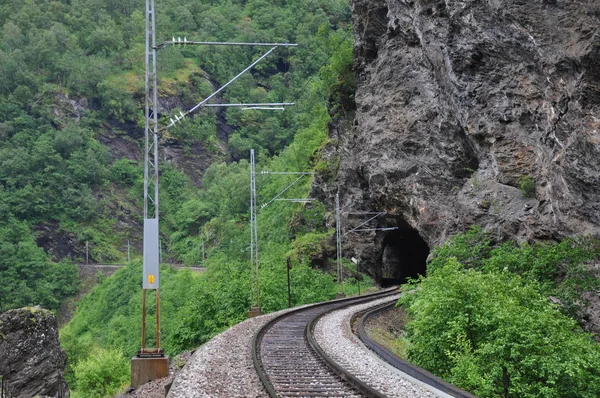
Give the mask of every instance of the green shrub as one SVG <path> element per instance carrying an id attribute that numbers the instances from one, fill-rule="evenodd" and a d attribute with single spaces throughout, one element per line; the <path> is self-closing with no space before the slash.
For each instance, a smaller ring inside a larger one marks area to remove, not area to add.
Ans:
<path id="1" fill-rule="evenodd" d="M 454 258 L 467 268 L 472 268 L 487 272 L 497 272 L 510 271 L 537 285 L 541 293 L 547 296 L 554 296 L 559 299 L 564 313 L 580 320 L 586 303 L 581 298 L 583 293 L 589 291 L 600 291 L 600 281 L 588 267 L 587 262 L 600 258 L 600 241 L 590 238 L 569 238 L 557 243 L 550 243 L 520 244 L 513 241 L 494 243 L 489 236 L 478 227 L 474 227 L 464 233 L 456 235 L 443 245 L 434 249 L 431 261 L 428 265 L 428 274 L 446 264 L 449 259 Z"/>
<path id="2" fill-rule="evenodd" d="M 433 249 L 432 255 L 432 259 L 427 267 L 427 272 L 430 273 L 434 271 L 438 268 L 445 265 L 450 258 L 455 258 L 467 267 L 477 267 L 481 266 L 484 259 L 488 257 L 490 252 L 493 248 L 493 243 L 488 235 L 484 233 L 480 227 L 474 226 L 464 233 L 455 235 L 444 244 Z"/>
<path id="3" fill-rule="evenodd" d="M 587 291 L 600 291 L 600 281 L 586 265 L 587 262 L 600 257 L 600 249 L 599 242 L 590 238 L 581 238 L 577 239 L 565 239 L 559 243 L 549 243 L 523 244 L 519 245 L 512 241 L 503 243 L 490 251 L 487 258 L 482 259 L 482 270 L 490 272 L 497 272 L 505 270 L 515 273 L 532 282 L 536 283 L 543 294 L 550 296 L 556 296 L 561 301 L 562 307 L 566 314 L 577 318 L 581 316 L 584 304 L 581 299 L 581 295 Z"/>
<path id="4" fill-rule="evenodd" d="M 133 161 L 126 158 L 122 158 L 115 161 L 110 168 L 110 172 L 111 180 L 115 183 L 122 186 L 130 186 L 138 179 L 142 177 L 143 173 L 142 169 Z"/>
<path id="5" fill-rule="evenodd" d="M 415 291 L 400 298 L 400 304 L 406 305 L 410 318 L 408 325 L 409 357 L 416 364 L 481 397 L 521 397 L 525 398 L 554 397 L 596 397 L 600 387 L 600 347 L 570 319 L 562 314 L 539 291 L 536 285 L 508 272 L 493 272 L 487 273 L 465 268 L 455 259 L 449 259 L 447 263 L 416 284 L 404 287 Z"/>
<path id="6" fill-rule="evenodd" d="M 295 260 L 304 259 L 308 260 L 315 256 L 320 254 L 327 250 L 333 250 L 330 244 L 330 241 L 333 231 L 329 231 L 324 233 L 308 233 L 298 236 L 292 243 L 292 250 L 290 254 Z"/>
<path id="7" fill-rule="evenodd" d="M 521 191 L 524 198 L 531 198 L 535 197 L 535 190 L 536 186 L 535 182 L 530 176 L 526 175 L 527 176 L 522 176 L 519 180 L 519 187 Z"/>
<path id="8" fill-rule="evenodd" d="M 111 397 L 130 382 L 130 373 L 129 362 L 119 350 L 105 349 L 95 347 L 87 359 L 78 363 L 74 368 L 77 395 L 92 398 Z"/>
<path id="9" fill-rule="evenodd" d="M 328 161 L 324 159 L 317 162 L 315 166 L 315 172 L 320 175 L 323 180 L 329 183 L 333 182 L 338 173 L 340 161 L 340 156 L 334 156 Z"/>

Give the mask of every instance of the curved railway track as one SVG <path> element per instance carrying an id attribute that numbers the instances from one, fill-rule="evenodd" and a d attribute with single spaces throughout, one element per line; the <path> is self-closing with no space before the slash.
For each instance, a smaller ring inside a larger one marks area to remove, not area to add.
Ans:
<path id="1" fill-rule="evenodd" d="M 389 364 L 404 373 L 410 377 L 451 396 L 457 398 L 477 398 L 476 396 L 464 391 L 427 371 L 404 360 L 393 353 L 384 346 L 372 339 L 367 331 L 366 324 L 370 318 L 380 315 L 383 312 L 390 309 L 395 306 L 395 302 L 390 303 L 386 303 L 358 313 L 352 319 L 359 318 L 358 325 L 356 329 L 356 335 L 364 344 L 368 348 Z"/>
<path id="2" fill-rule="evenodd" d="M 252 349 L 254 366 L 264 386 L 271 397 L 372 397 L 380 398 L 384 396 L 352 376 L 323 356 L 324 354 L 310 336 L 309 327 L 313 321 L 328 312 L 352 305 L 382 298 L 397 293 L 397 289 L 392 289 L 370 295 L 324 303 L 291 311 L 270 321 L 255 334 Z"/>

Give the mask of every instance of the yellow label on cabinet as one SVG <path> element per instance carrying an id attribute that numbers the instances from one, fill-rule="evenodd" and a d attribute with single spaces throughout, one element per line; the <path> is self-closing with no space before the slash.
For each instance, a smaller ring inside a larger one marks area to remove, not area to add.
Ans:
<path id="1" fill-rule="evenodd" d="M 148 283 L 153 284 L 155 279 L 154 275 L 150 274 L 152 275 L 148 275 Z"/>

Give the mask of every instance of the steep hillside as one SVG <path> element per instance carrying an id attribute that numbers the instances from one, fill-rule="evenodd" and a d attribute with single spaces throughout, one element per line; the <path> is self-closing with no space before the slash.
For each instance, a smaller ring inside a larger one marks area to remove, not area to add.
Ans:
<path id="1" fill-rule="evenodd" d="M 0 310 L 39 303 L 53 310 L 77 290 L 76 262 L 84 261 L 88 247 L 90 261 L 98 263 L 124 263 L 129 242 L 136 257 L 141 251 L 143 122 L 144 14 L 143 4 L 136 1 L 87 0 L 67 1 L 11 0 L 0 4 L 0 248 Z M 261 165 L 292 143 L 297 133 L 319 122 L 320 136 L 289 164 L 284 160 L 278 167 L 310 168 L 312 154 L 323 139 L 325 95 L 338 73 L 320 74 L 341 42 L 350 49 L 350 12 L 347 2 L 302 1 L 298 2 L 229 1 L 225 2 L 158 0 L 157 5 L 158 42 L 170 40 L 174 34 L 191 40 L 257 42 L 299 42 L 299 49 L 280 49 L 223 92 L 215 102 L 297 102 L 296 106 L 285 112 L 244 111 L 239 109 L 205 109 L 160 138 L 161 235 L 163 258 L 170 262 L 201 263 L 201 241 L 205 240 L 208 256 L 224 242 L 231 242 L 232 224 L 242 232 L 248 207 L 247 180 L 249 148 L 256 148 Z M 263 48 L 188 46 L 165 48 L 159 52 L 158 68 L 161 123 L 198 103 L 264 53 Z M 290 183 L 283 177 L 265 195 Z M 234 184 L 226 187 L 215 186 L 221 178 Z M 225 247 L 239 256 L 240 247 Z"/>
<path id="2" fill-rule="evenodd" d="M 55 311 L 79 290 L 76 263 L 85 260 L 87 247 L 91 263 L 125 263 L 130 242 L 133 261 L 110 278 L 98 277 L 99 285 L 81 300 L 72 321 L 61 330 L 61 342 L 68 354 L 67 379 L 75 394 L 87 397 L 117 391 L 129 379 L 127 359 L 140 348 L 141 278 L 141 229 L 143 190 L 144 11 L 143 2 L 127 0 L 11 1 L 0 5 L 0 310 L 38 304 Z M 249 148 L 257 150 L 257 171 L 309 171 L 317 164 L 316 153 L 326 139 L 329 119 L 327 104 L 352 66 L 351 14 L 347 1 L 192 1 L 156 0 L 158 43 L 179 36 L 198 41 L 297 42 L 297 49 L 279 49 L 224 91 L 214 102 L 242 103 L 293 102 L 297 105 L 282 112 L 206 108 L 159 137 L 161 247 L 163 261 L 206 265 L 206 273 L 194 275 L 162 266 L 162 346 L 170 356 L 196 346 L 245 317 L 250 306 L 249 233 Z M 311 268 L 311 260 L 333 250 L 328 242 L 333 232 L 322 224 L 326 206 L 316 201 L 309 204 L 274 200 L 259 212 L 261 303 L 264 312 L 288 306 L 286 259 L 291 257 L 292 306 L 332 298 L 337 290 L 332 277 Z M 165 126 L 173 115 L 191 108 L 263 54 L 264 48 L 184 46 L 160 49 L 158 59 L 160 124 Z M 259 205 L 268 202 L 298 178 L 293 175 L 259 175 L 257 185 Z M 285 192 L 288 198 L 307 198 L 312 178 L 306 176 Z M 106 383 L 94 384 L 99 373 L 107 376 Z"/>

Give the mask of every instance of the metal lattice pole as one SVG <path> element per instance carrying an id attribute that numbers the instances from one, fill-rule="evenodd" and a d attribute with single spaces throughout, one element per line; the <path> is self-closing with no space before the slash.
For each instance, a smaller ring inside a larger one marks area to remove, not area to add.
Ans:
<path id="1" fill-rule="evenodd" d="M 260 311 L 260 293 L 259 272 L 258 249 L 257 221 L 256 196 L 256 185 L 255 158 L 254 149 L 250 149 L 250 189 L 251 193 L 250 198 L 250 233 L 251 237 L 250 241 L 251 261 L 251 307 L 252 307 Z"/>
<path id="2" fill-rule="evenodd" d="M 142 341 L 140 353 L 143 354 L 147 351 L 145 347 L 146 327 L 146 289 L 156 289 L 156 349 L 151 351 L 160 352 L 160 307 L 159 282 L 160 278 L 159 265 L 160 252 L 159 231 L 158 143 L 158 105 L 156 32 L 155 5 L 154 0 L 146 0 L 145 66 L 145 134 L 144 157 L 144 210 L 143 265 L 142 326 Z"/>
<path id="3" fill-rule="evenodd" d="M 260 313 L 260 295 L 259 272 L 258 249 L 257 205 L 256 194 L 256 182 L 255 159 L 254 149 L 250 149 L 250 189 L 251 193 L 250 198 L 250 233 L 251 237 L 250 241 L 251 261 L 250 283 L 251 285 L 251 312 Z M 262 204 L 260 208 L 262 209 L 271 203 L 277 200 L 283 200 L 295 202 L 309 202 L 313 199 L 301 199 L 297 198 L 291 199 L 279 199 L 279 197 L 285 193 L 305 176 L 315 174 L 312 172 L 274 172 L 262 171 L 261 174 L 296 175 L 300 175 L 297 179 L 290 184 L 269 201 Z"/>
<path id="4" fill-rule="evenodd" d="M 144 219 L 153 218 L 158 219 L 158 135 L 158 99 L 157 76 L 156 52 L 155 17 L 155 9 L 154 0 L 146 0 L 146 37 L 145 72 L 145 154 L 144 181 Z M 152 188 L 154 188 L 154 195 L 151 195 Z"/>
<path id="5" fill-rule="evenodd" d="M 159 280 L 160 275 L 159 266 L 160 260 L 159 221 L 158 166 L 158 136 L 159 130 L 158 119 L 157 54 L 157 50 L 169 45 L 214 45 L 237 46 L 267 46 L 271 48 L 234 77 L 196 105 L 187 111 L 171 118 L 165 129 L 170 129 L 187 116 L 205 107 L 223 106 L 228 107 L 244 107 L 248 109 L 282 110 L 284 106 L 294 105 L 291 103 L 221 104 L 209 104 L 208 101 L 215 97 L 235 81 L 272 53 L 279 47 L 294 47 L 298 44 L 281 43 L 195 42 L 180 38 L 165 42 L 157 46 L 156 39 L 156 25 L 155 0 L 146 0 L 145 72 L 145 145 L 144 168 L 144 228 L 143 285 L 142 346 L 140 353 L 155 351 L 160 352 L 160 323 Z M 252 214 L 251 219 L 252 263 L 255 274 L 255 292 L 252 299 L 256 301 L 256 305 L 260 312 L 260 295 L 258 275 L 258 252 L 256 214 L 255 176 L 254 163 L 251 172 L 251 183 L 254 194 L 251 200 Z M 156 289 L 156 316 L 157 334 L 156 338 L 157 346 L 155 350 L 145 350 L 146 294 L 147 289 Z M 252 160 L 254 155 L 252 150 Z"/>
<path id="6" fill-rule="evenodd" d="M 255 185 L 254 178 L 255 178 L 253 169 L 254 165 L 254 151 L 252 148 L 250 151 L 250 226 L 249 224 L 250 230 L 250 307 L 253 308 L 255 299 L 254 278 L 254 228 L 255 200 Z"/>
<path id="7" fill-rule="evenodd" d="M 351 215 L 366 216 L 370 216 L 367 220 L 362 222 L 357 226 L 353 228 L 349 227 L 347 231 L 343 233 L 342 230 L 341 217 L 342 213 L 339 200 L 339 188 L 335 198 L 336 214 L 336 230 L 337 252 L 338 281 L 340 285 L 340 290 L 342 289 L 343 275 L 342 258 L 341 260 L 342 252 L 342 241 L 344 236 L 350 233 L 365 232 L 386 231 L 397 230 L 399 227 L 389 227 L 371 228 L 365 227 L 370 223 L 379 217 L 387 214 L 387 212 L 374 212 L 370 211 L 364 212 L 343 212 L 346 216 Z M 357 278 L 358 286 L 358 292 L 360 296 L 360 283 Z M 357 272 L 360 273 L 360 267 L 356 261 L 357 267 Z"/>

